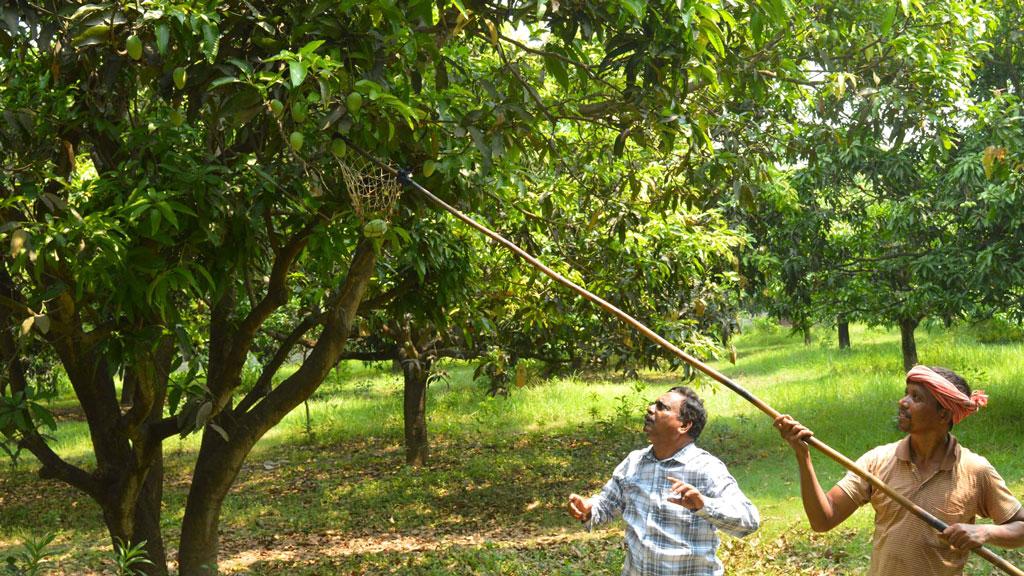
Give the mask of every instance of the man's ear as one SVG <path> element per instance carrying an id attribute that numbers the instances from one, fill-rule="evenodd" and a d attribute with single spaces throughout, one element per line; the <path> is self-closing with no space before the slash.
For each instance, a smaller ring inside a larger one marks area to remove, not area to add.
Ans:
<path id="1" fill-rule="evenodd" d="M 939 410 L 940 416 L 948 421 L 949 424 L 952 425 L 952 412 L 945 408 L 940 405 Z"/>
<path id="2" fill-rule="evenodd" d="M 687 434 L 692 427 L 694 422 L 690 421 L 685 421 L 687 422 L 684 422 L 680 425 L 679 430 L 681 434 Z"/>

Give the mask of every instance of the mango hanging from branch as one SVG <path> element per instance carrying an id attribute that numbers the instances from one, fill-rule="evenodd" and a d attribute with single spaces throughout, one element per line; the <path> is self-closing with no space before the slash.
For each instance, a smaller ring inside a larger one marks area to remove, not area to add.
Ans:
<path id="1" fill-rule="evenodd" d="M 381 219 L 375 219 L 367 222 L 363 228 L 363 233 L 366 238 L 380 238 L 388 231 L 388 225 L 386 221 Z"/>
<path id="2" fill-rule="evenodd" d="M 304 134 L 299 131 L 294 131 L 290 134 L 289 141 L 290 145 L 295 152 L 300 151 L 303 146 L 304 142 Z"/>
<path id="3" fill-rule="evenodd" d="M 186 83 L 187 77 L 186 69 L 183 67 L 177 67 L 173 70 L 172 75 L 173 83 L 177 89 L 183 89 Z"/>
<path id="4" fill-rule="evenodd" d="M 350 114 L 356 114 L 360 109 L 363 102 L 363 96 L 358 92 L 351 92 L 346 98 L 346 108 Z"/>
<path id="5" fill-rule="evenodd" d="M 269 104 L 272 113 L 276 118 L 280 118 L 283 114 L 284 108 L 284 104 L 279 100 L 275 98 L 271 100 Z"/>
<path id="6" fill-rule="evenodd" d="M 142 40 L 136 35 L 132 34 L 125 40 L 125 50 L 130 58 L 137 61 L 141 58 L 143 50 Z"/>

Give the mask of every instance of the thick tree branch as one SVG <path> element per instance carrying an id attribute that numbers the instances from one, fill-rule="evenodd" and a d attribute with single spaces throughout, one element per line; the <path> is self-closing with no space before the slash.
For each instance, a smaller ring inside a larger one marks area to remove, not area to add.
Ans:
<path id="1" fill-rule="evenodd" d="M 31 452 L 41 463 L 42 467 L 39 471 L 40 478 L 60 480 L 78 488 L 98 501 L 105 495 L 106 487 L 97 478 L 84 470 L 68 463 L 53 451 L 43 438 L 34 432 L 26 435 L 19 443 Z"/>
<path id="2" fill-rule="evenodd" d="M 276 387 L 245 415 L 239 418 L 239 422 L 250 433 L 262 434 L 315 391 L 329 372 L 335 366 L 347 340 L 354 320 L 376 264 L 376 255 L 370 242 L 364 239 L 357 247 L 345 281 L 333 306 L 325 310 L 324 329 L 316 345 L 298 370 Z"/>
<path id="3" fill-rule="evenodd" d="M 231 392 L 240 382 L 240 373 L 258 330 L 272 313 L 287 302 L 288 295 L 287 278 L 293 264 L 306 245 L 313 228 L 320 223 L 319 219 L 315 219 L 298 232 L 276 253 L 265 296 L 248 314 L 231 337 L 220 366 L 210 370 L 208 385 L 214 404 L 213 414 L 218 413 L 227 403 L 230 398 Z"/>
<path id="4" fill-rule="evenodd" d="M 160 339 L 153 354 L 145 354 L 138 358 L 126 369 L 136 371 L 137 385 L 131 408 L 123 417 L 127 433 L 136 443 L 140 443 L 146 434 L 144 429 L 140 431 L 140 427 L 151 418 L 154 408 L 158 403 L 162 406 L 166 391 L 167 381 L 171 371 L 171 364 L 174 354 L 174 340 L 166 336 Z"/>
<path id="5" fill-rule="evenodd" d="M 236 416 L 243 414 L 248 410 L 261 398 L 270 392 L 274 376 L 290 356 L 294 347 L 298 344 L 302 337 L 320 323 L 325 315 L 322 311 L 316 311 L 304 317 L 282 341 L 271 360 L 264 366 L 256 383 L 251 390 L 233 410 Z"/>

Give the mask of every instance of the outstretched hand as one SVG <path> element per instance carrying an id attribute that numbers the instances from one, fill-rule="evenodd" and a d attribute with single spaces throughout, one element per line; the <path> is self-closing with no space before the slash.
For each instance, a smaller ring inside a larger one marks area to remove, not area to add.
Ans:
<path id="1" fill-rule="evenodd" d="M 667 499 L 668 501 L 684 507 L 692 511 L 696 511 L 704 508 L 704 499 L 702 493 L 695 487 L 681 480 L 669 476 L 668 478 L 672 485 L 670 491 L 676 495 Z"/>
<path id="2" fill-rule="evenodd" d="M 568 509 L 570 515 L 581 522 L 587 522 L 591 517 L 592 503 L 590 498 L 584 498 L 574 493 L 569 496 Z"/>

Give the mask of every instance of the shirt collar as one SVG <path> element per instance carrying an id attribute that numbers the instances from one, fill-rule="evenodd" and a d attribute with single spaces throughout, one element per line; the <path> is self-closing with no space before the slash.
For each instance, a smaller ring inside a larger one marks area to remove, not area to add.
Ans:
<path id="1" fill-rule="evenodd" d="M 681 464 L 685 464 L 686 459 L 690 456 L 690 451 L 696 448 L 695 442 L 691 441 L 675 453 L 660 462 L 666 462 L 670 460 L 674 460 Z M 644 458 L 648 459 L 654 462 L 659 462 L 653 451 L 653 445 L 649 445 L 644 454 Z"/>
<path id="2" fill-rule="evenodd" d="M 950 434 L 949 439 L 943 459 L 939 467 L 942 470 L 951 470 L 954 466 L 958 459 L 960 454 L 960 448 L 957 440 L 954 436 Z M 895 452 L 895 456 L 900 460 L 911 462 L 910 451 L 910 437 L 908 434 L 898 443 Z"/>

